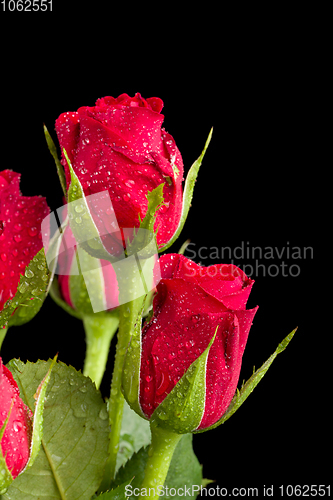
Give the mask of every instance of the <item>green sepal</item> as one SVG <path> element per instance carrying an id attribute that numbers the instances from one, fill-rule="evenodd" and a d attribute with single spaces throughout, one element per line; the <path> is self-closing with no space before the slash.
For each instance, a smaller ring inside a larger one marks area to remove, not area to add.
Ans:
<path id="1" fill-rule="evenodd" d="M 39 452 L 41 444 L 43 433 L 44 406 L 47 387 L 49 382 L 52 370 L 57 360 L 57 354 L 52 361 L 49 368 L 47 373 L 37 389 L 35 396 L 35 405 L 33 423 L 32 432 L 32 436 L 29 459 L 25 468 L 21 473 L 22 473 L 26 470 L 32 466 Z"/>
<path id="2" fill-rule="evenodd" d="M 203 416 L 205 408 L 206 384 L 206 367 L 208 355 L 211 347 L 215 339 L 218 328 L 218 326 L 208 346 L 202 354 L 193 362 L 185 373 L 172 390 L 155 410 L 150 420 L 151 426 L 158 426 L 179 434 L 183 434 L 192 432 L 199 426 Z"/>
<path id="3" fill-rule="evenodd" d="M 141 344 L 142 322 L 142 316 L 145 304 L 145 301 L 143 307 L 139 313 L 134 327 L 124 361 L 124 366 L 122 374 L 122 390 L 125 398 L 129 405 L 137 414 L 143 418 L 146 418 L 141 408 L 139 400 L 140 377 L 141 355 Z"/>
<path id="4" fill-rule="evenodd" d="M 44 126 L 44 133 L 48 147 L 49 150 L 55 162 L 61 186 L 65 197 L 67 198 L 66 179 L 64 170 L 58 157 L 57 150 L 53 140 L 48 131 L 45 125 Z"/>
<path id="5" fill-rule="evenodd" d="M 0 495 L 4 494 L 9 486 L 13 481 L 13 478 L 10 472 L 7 467 L 6 461 L 2 454 L 1 445 L 0 448 Z M 0 444 L 2 439 L 8 423 L 12 409 L 14 401 L 14 399 L 13 399 L 6 419 L 5 420 L 1 429 L 0 430 Z"/>
<path id="6" fill-rule="evenodd" d="M 87 286 L 94 300 L 98 303 L 105 304 L 105 289 L 102 267 L 101 269 L 99 260 L 82 250 L 76 250 L 76 251 L 72 264 L 72 268 L 77 266 L 81 274 L 76 274 L 70 271 L 69 282 L 70 297 L 76 311 L 77 311 L 82 315 L 91 315 L 95 314 L 91 302 L 90 297 L 88 293 Z M 81 269 L 89 269 L 89 272 L 84 275 L 81 273 Z M 106 304 L 103 314 L 106 314 Z"/>
<path id="7" fill-rule="evenodd" d="M 246 383 L 243 384 L 240 390 L 237 389 L 236 393 L 231 402 L 228 408 L 222 417 L 216 423 L 211 426 L 201 430 L 196 431 L 196 433 L 200 433 L 209 430 L 213 429 L 227 421 L 238 409 L 244 402 L 261 380 L 271 365 L 278 354 L 284 351 L 293 337 L 297 329 L 296 327 L 291 333 L 286 336 L 284 340 L 280 343 L 275 351 L 261 367 L 253 373 L 253 374 Z"/>
<path id="8" fill-rule="evenodd" d="M 194 186 L 198 175 L 199 169 L 202 163 L 205 154 L 211 140 L 213 129 L 212 127 L 209 134 L 202 152 L 198 159 L 194 162 L 189 171 L 187 175 L 184 187 L 183 198 L 183 204 L 181 216 L 179 224 L 177 229 L 171 239 L 163 246 L 159 249 L 159 253 L 163 252 L 169 248 L 176 240 L 179 236 L 183 228 L 188 215 L 192 200 L 193 196 Z"/>
<path id="9" fill-rule="evenodd" d="M 16 326 L 21 325 L 31 320 L 37 313 L 41 307 L 45 298 L 50 278 L 50 273 L 48 269 L 43 247 L 33 258 L 25 269 L 23 277 L 21 274 L 20 281 L 15 296 L 6 302 L 0 314 L 0 328 L 7 326 Z"/>
<path id="10" fill-rule="evenodd" d="M 140 229 L 145 229 L 151 231 L 149 232 L 154 232 L 154 226 L 156 218 L 156 213 L 158 209 L 162 206 L 164 202 L 163 191 L 164 183 L 163 182 L 151 191 L 147 192 L 147 197 L 148 203 L 146 215 L 142 221 L 140 221 Z"/>

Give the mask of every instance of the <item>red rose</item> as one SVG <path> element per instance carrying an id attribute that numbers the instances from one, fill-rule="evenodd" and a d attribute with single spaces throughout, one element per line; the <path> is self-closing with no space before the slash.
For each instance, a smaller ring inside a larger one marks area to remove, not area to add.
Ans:
<path id="1" fill-rule="evenodd" d="M 12 478 L 15 479 L 25 467 L 29 459 L 32 431 L 33 414 L 29 408 L 25 405 L 21 399 L 18 387 L 11 373 L 2 363 L 1 357 L 0 360 L 0 430 L 2 429 L 9 415 L 1 441 L 1 453 L 5 461 L 8 470 L 11 474 Z"/>
<path id="2" fill-rule="evenodd" d="M 164 117 L 160 112 L 163 106 L 162 100 L 158 98 L 143 99 L 139 93 L 132 98 L 125 93 L 116 98 L 110 97 L 99 98 L 94 107 L 81 107 L 75 112 L 62 113 L 56 121 L 56 130 L 61 147 L 65 149 L 86 196 L 108 190 L 115 211 L 119 226 L 123 228 L 139 227 L 139 217 L 144 218 L 147 208 L 147 193 L 164 182 L 163 195 L 165 204 L 158 209 L 155 227 L 158 232 L 157 239 L 159 246 L 166 244 L 174 234 L 179 224 L 182 210 L 182 196 L 183 162 L 179 151 L 172 137 L 161 127 Z M 62 161 L 66 175 L 67 189 L 71 182 L 69 168 L 63 155 Z"/>
<path id="3" fill-rule="evenodd" d="M 62 243 L 60 248 L 58 262 L 58 279 L 59 287 L 62 297 L 67 304 L 74 309 L 78 309 L 73 296 L 73 289 L 71 286 L 71 279 L 76 279 L 77 275 L 77 270 L 73 275 L 73 266 L 77 266 L 76 254 L 76 241 L 69 226 L 65 230 Z M 107 261 L 100 259 L 100 279 L 97 283 L 98 287 L 96 293 L 103 298 L 104 310 L 113 309 L 119 305 L 119 294 L 116 275 L 113 266 Z M 82 294 L 87 294 L 85 287 L 81 286 L 79 294 L 82 304 Z M 90 300 L 88 296 L 86 301 L 83 302 L 87 308 L 86 302 Z"/>
<path id="4" fill-rule="evenodd" d="M 45 199 L 39 196 L 27 197 L 21 195 L 19 188 L 20 174 L 9 170 L 0 171 L 0 311 L 2 310 L 5 302 L 15 296 L 20 279 L 20 276 L 24 274 L 25 268 L 31 260 L 43 246 L 41 231 L 41 223 L 43 219 L 50 212 Z"/>
<path id="5" fill-rule="evenodd" d="M 198 429 L 204 429 L 215 423 L 225 412 L 236 390 L 241 367 L 242 357 L 251 325 L 257 309 L 245 310 L 246 305 L 253 283 L 240 269 L 233 265 L 220 264 L 208 267 L 201 267 L 178 253 L 161 256 L 160 261 L 162 279 L 158 285 L 153 305 L 153 317 L 145 326 L 142 333 L 142 341 L 139 400 L 143 414 L 149 418 L 175 386 L 191 365 L 206 349 L 217 330 L 217 334 L 209 352 L 206 367 L 204 410 Z"/>

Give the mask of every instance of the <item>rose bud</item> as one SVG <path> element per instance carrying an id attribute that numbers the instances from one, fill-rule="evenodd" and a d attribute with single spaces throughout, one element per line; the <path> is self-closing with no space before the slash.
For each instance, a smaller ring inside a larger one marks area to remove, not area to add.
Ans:
<path id="1" fill-rule="evenodd" d="M 19 188 L 20 174 L 16 173 L 11 170 L 5 170 L 0 172 L 0 312 L 2 310 L 6 301 L 13 298 L 16 294 L 21 275 L 24 275 L 25 269 L 33 258 L 41 249 L 43 245 L 41 233 L 41 220 L 50 212 L 44 197 L 38 196 L 27 197 L 21 195 Z"/>
<path id="2" fill-rule="evenodd" d="M 147 211 L 147 194 L 163 183 L 164 204 L 156 211 L 155 232 L 158 228 L 157 242 L 160 247 L 169 242 L 179 226 L 183 207 L 182 196 L 183 164 L 181 156 L 173 138 L 161 127 L 164 117 L 161 113 L 163 101 L 156 97 L 144 99 L 138 93 L 132 98 L 125 93 L 116 98 L 108 96 L 97 100 L 96 105 L 92 107 L 81 107 L 75 112 L 67 112 L 60 115 L 56 122 L 56 130 L 62 151 L 66 150 L 73 169 L 83 189 L 85 196 L 105 191 L 109 193 L 118 223 L 121 228 L 139 227 L 140 223 Z M 70 169 L 63 152 L 62 163 L 65 170 L 67 191 L 71 183 Z M 99 214 L 107 228 L 108 214 Z"/>
<path id="3" fill-rule="evenodd" d="M 220 264 L 203 268 L 180 254 L 168 254 L 160 257 L 161 280 L 157 287 L 157 292 L 153 302 L 153 315 L 142 331 L 133 336 L 127 354 L 123 378 L 124 394 L 131 407 L 145 418 L 158 425 L 178 433 L 185 433 L 208 428 L 220 419 L 227 409 L 236 390 L 241 367 L 242 358 L 251 325 L 257 308 L 246 310 L 246 305 L 253 283 L 240 269 L 233 265 Z"/>
<path id="4" fill-rule="evenodd" d="M 119 306 L 117 281 L 114 269 L 110 262 L 94 258 L 82 251 L 79 256 L 81 266 L 85 264 L 81 259 L 89 259 L 89 263 L 85 263 L 91 268 L 88 276 L 85 272 L 84 278 L 79 272 L 77 264 L 77 244 L 72 232 L 68 225 L 65 230 L 59 253 L 57 270 L 59 289 L 62 298 L 80 317 L 80 313 L 85 314 L 92 314 L 100 310 L 104 311 L 113 309 Z M 87 291 L 87 286 L 86 281 L 88 279 L 89 291 Z M 89 285 L 89 274 L 92 279 Z M 94 301 L 92 306 L 91 299 Z"/>
<path id="5" fill-rule="evenodd" d="M 33 412 L 25 405 L 21 399 L 18 387 L 10 371 L 3 364 L 0 357 L 0 435 L 1 439 L 0 460 L 0 465 L 3 472 L 0 478 L 0 490 L 4 487 L 8 486 L 25 468 L 29 460 L 32 435 Z"/>

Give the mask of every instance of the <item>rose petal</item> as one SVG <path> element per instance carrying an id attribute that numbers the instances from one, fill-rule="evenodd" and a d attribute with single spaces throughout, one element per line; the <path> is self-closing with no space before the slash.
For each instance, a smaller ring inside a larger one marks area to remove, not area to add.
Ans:
<path id="1" fill-rule="evenodd" d="M 25 268 L 36 254 L 42 248 L 41 221 L 48 215 L 49 211 L 45 198 L 38 196 L 29 197 L 21 196 L 19 188 L 20 174 L 14 172 L 4 171 L 0 173 L 0 177 L 8 183 L 6 187 L 2 181 L 3 187 L 0 191 L 0 219 L 3 225 L 3 229 L 0 239 L 0 311 L 3 307 L 4 303 L 15 295 L 20 278 L 20 276 L 24 274 Z"/>

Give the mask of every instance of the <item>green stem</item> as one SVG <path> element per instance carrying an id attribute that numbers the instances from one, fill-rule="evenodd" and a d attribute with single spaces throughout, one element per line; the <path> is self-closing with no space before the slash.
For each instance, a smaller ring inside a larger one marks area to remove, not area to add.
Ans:
<path id="1" fill-rule="evenodd" d="M 119 322 L 118 341 L 116 351 L 114 367 L 111 386 L 111 391 L 109 403 L 109 421 L 111 429 L 109 447 L 109 456 L 104 475 L 103 481 L 100 487 L 100 491 L 106 491 L 110 486 L 111 482 L 115 475 L 121 428 L 124 403 L 124 398 L 121 389 L 123 365 L 126 352 L 134 326 L 138 319 L 139 314 L 142 308 L 144 296 L 119 306 Z"/>
<path id="2" fill-rule="evenodd" d="M 156 426 L 151 426 L 152 438 L 152 442 L 148 451 L 148 458 L 145 470 L 145 475 L 141 487 L 142 496 L 148 496 L 143 493 L 148 493 L 149 499 L 157 499 L 159 496 L 158 492 L 164 484 L 167 475 L 174 451 L 182 435 L 170 431 Z"/>
<path id="3" fill-rule="evenodd" d="M 86 344 L 87 346 L 83 372 L 85 376 L 90 377 L 93 382 L 95 382 L 97 388 L 99 388 L 101 382 L 104 374 L 108 356 L 111 341 L 118 327 L 119 321 L 117 316 L 110 314 L 105 314 L 101 315 L 97 314 L 83 315 L 83 322 L 86 334 Z"/>
<path id="4" fill-rule="evenodd" d="M 1 350 L 2 344 L 5 338 L 8 328 L 8 326 L 4 326 L 6 327 L 0 329 L 0 352 Z"/>

